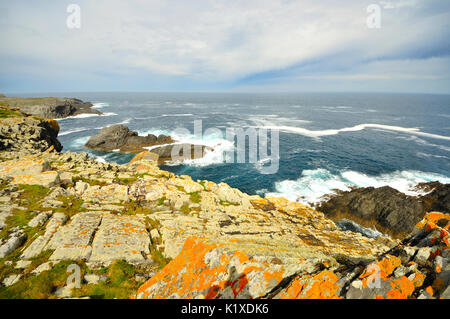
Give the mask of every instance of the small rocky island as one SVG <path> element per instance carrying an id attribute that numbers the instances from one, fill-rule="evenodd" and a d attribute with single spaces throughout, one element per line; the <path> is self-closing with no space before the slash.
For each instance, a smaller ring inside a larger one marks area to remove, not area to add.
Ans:
<path id="1" fill-rule="evenodd" d="M 93 104 L 89 102 L 85 102 L 75 98 L 60 98 L 52 97 L 32 98 L 10 97 L 0 94 L 0 105 L 7 106 L 20 109 L 22 112 L 44 118 L 57 119 L 84 114 L 94 114 L 101 115 L 102 113 L 97 110 L 92 108 Z"/>
<path id="2" fill-rule="evenodd" d="M 139 136 L 137 132 L 132 131 L 127 127 L 123 125 L 113 125 L 103 128 L 96 136 L 92 136 L 85 145 L 88 148 L 103 151 L 109 151 L 116 150 L 123 152 L 137 153 L 145 150 L 146 147 L 161 145 L 161 146 L 152 148 L 151 152 L 158 155 L 159 161 L 162 162 L 170 161 L 172 157 L 172 151 L 174 151 L 179 160 L 191 159 L 205 156 L 204 155 L 206 149 L 212 149 L 203 145 L 185 144 L 176 143 L 170 136 L 162 135 L 156 136 L 152 134 L 148 134 L 147 136 Z M 185 155 L 183 150 L 187 150 Z M 175 146 L 178 149 L 174 150 Z"/>

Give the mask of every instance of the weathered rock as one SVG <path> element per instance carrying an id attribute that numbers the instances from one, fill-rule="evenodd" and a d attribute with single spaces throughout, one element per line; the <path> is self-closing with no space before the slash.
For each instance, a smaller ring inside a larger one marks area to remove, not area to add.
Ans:
<path id="1" fill-rule="evenodd" d="M 2 245 L 0 247 L 0 259 L 5 257 L 24 244 L 27 238 L 27 236 L 23 231 L 19 230 L 10 235 L 6 242 Z"/>
<path id="2" fill-rule="evenodd" d="M 33 153 L 40 152 L 53 149 L 60 152 L 62 150 L 62 146 L 57 139 L 57 137 L 59 130 L 59 126 L 57 122 L 53 120 L 47 120 L 37 119 L 30 117 L 16 117 L 12 118 L 0 119 L 0 150 L 15 151 L 25 151 Z"/>
<path id="3" fill-rule="evenodd" d="M 84 213 L 80 213 L 74 216 L 68 224 L 58 229 L 58 230 L 48 243 L 46 247 L 48 249 L 55 249 L 49 260 L 53 261 L 58 260 L 88 260 L 92 251 L 92 241 L 102 218 L 102 212 L 88 212 Z"/>
<path id="4" fill-rule="evenodd" d="M 132 264 L 151 262 L 150 249 L 149 251 L 150 239 L 143 221 L 139 217 L 133 216 L 119 216 L 111 214 L 105 214 L 102 219 L 101 223 L 92 245 L 92 253 L 89 259 L 89 263 L 107 265 L 111 263 L 115 260 L 122 259 Z"/>
<path id="5" fill-rule="evenodd" d="M 28 226 L 32 227 L 36 227 L 41 226 L 50 218 L 51 214 L 50 212 L 43 212 L 41 213 L 40 213 L 35 217 L 28 223 Z"/>
<path id="6" fill-rule="evenodd" d="M 336 216 L 351 219 L 357 218 L 356 222 L 360 223 L 365 220 L 369 223 L 375 225 L 379 231 L 388 230 L 395 234 L 406 234 L 412 231 L 414 227 L 423 217 L 425 213 L 425 207 L 420 201 L 413 197 L 404 194 L 388 186 L 377 188 L 371 187 L 355 189 L 348 192 L 340 192 L 327 201 L 320 204 L 317 209 L 331 218 Z"/>
<path id="7" fill-rule="evenodd" d="M 101 282 L 106 282 L 107 278 L 106 276 L 102 276 L 94 274 L 86 274 L 84 277 L 84 281 L 88 284 L 93 284 L 95 285 L 100 283 Z"/>
<path id="8" fill-rule="evenodd" d="M 22 277 L 22 275 L 20 274 L 12 274 L 5 278 L 2 283 L 3 283 L 4 286 L 8 287 L 13 285 L 19 281 Z"/>
<path id="9" fill-rule="evenodd" d="M 169 137 L 156 137 L 155 135 L 149 134 L 146 136 L 139 136 L 137 132 L 130 131 L 127 126 L 119 125 L 114 125 L 103 128 L 96 136 L 91 137 L 85 146 L 92 149 L 108 151 L 109 150 L 114 150 L 118 149 L 123 152 L 138 152 L 142 151 L 144 147 L 173 142 Z"/>
<path id="10" fill-rule="evenodd" d="M 16 269 L 24 269 L 28 267 L 31 263 L 31 261 L 24 260 L 21 260 L 17 261 L 17 262 L 15 266 Z"/>
<path id="11" fill-rule="evenodd" d="M 163 162 L 170 161 L 176 162 L 193 159 L 202 158 L 205 154 L 206 150 L 212 150 L 212 148 L 207 146 L 182 143 L 178 144 L 174 144 L 166 145 L 160 147 L 156 147 L 150 150 L 151 153 L 157 154 L 159 158 L 159 162 Z"/>
<path id="12" fill-rule="evenodd" d="M 45 233 L 34 240 L 24 251 L 21 256 L 21 258 L 28 259 L 38 256 L 43 250 L 45 250 L 48 243 L 55 233 L 60 226 L 64 225 L 68 218 L 66 214 L 60 213 L 54 213 L 50 219 L 46 227 Z"/>
<path id="13" fill-rule="evenodd" d="M 286 267 L 275 262 L 270 257 L 262 256 L 249 256 L 241 252 L 231 252 L 216 245 L 207 244 L 190 237 L 185 243 L 181 253 L 160 272 L 139 288 L 136 298 L 187 298 L 191 299 L 198 298 L 255 298 L 264 297 L 283 281 L 298 272 L 306 272 L 315 270 L 314 263 L 298 260 L 297 264 Z"/>

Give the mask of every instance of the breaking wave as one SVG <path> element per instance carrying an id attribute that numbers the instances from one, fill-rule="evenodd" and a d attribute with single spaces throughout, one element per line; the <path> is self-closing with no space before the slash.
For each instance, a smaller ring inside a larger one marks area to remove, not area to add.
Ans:
<path id="1" fill-rule="evenodd" d="M 423 192 L 413 189 L 418 183 L 436 181 L 443 183 L 450 183 L 450 178 L 446 176 L 434 173 L 409 170 L 410 171 L 398 171 L 391 173 L 372 176 L 362 173 L 354 171 L 343 171 L 337 174 L 333 174 L 326 169 L 316 169 L 312 170 L 304 170 L 301 176 L 296 180 L 286 180 L 275 183 L 275 192 L 267 193 L 265 195 L 276 196 L 282 196 L 293 201 L 298 201 L 307 204 L 315 204 L 323 200 L 323 196 L 334 193 L 334 190 L 348 191 L 353 187 L 375 187 L 390 186 L 405 194 L 415 196 L 423 194 Z"/>

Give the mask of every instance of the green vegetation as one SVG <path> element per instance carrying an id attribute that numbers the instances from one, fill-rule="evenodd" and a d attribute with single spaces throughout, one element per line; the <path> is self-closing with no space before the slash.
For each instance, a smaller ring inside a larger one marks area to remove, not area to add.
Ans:
<path id="1" fill-rule="evenodd" d="M 238 206 L 239 204 L 229 202 L 229 201 L 220 200 L 219 203 L 220 201 L 220 205 L 225 206 Z"/>
<path id="2" fill-rule="evenodd" d="M 206 192 L 207 190 L 205 185 L 205 181 L 202 180 L 202 181 L 197 182 L 203 187 Z"/>
<path id="3" fill-rule="evenodd" d="M 71 195 L 69 196 L 61 196 L 57 197 L 57 200 L 61 201 L 63 203 L 61 207 L 54 209 L 55 212 L 60 212 L 65 214 L 71 217 L 76 214 L 80 212 L 86 211 L 86 209 L 82 207 L 84 200 L 75 196 Z"/>
<path id="4" fill-rule="evenodd" d="M 145 214 L 150 214 L 153 212 L 152 209 L 141 206 L 143 205 L 138 201 L 130 201 L 126 203 L 124 203 L 124 208 L 122 212 L 120 213 L 123 215 L 131 215 L 142 214 L 147 215 Z"/>
<path id="5" fill-rule="evenodd" d="M 80 289 L 73 289 L 73 295 L 76 297 L 81 297 L 88 296 L 92 298 L 112 299 L 117 298 L 123 299 L 128 298 L 135 293 L 139 286 L 139 284 L 134 279 L 136 271 L 134 267 L 123 260 L 116 260 L 109 268 L 103 268 L 98 271 L 99 274 L 105 274 L 108 278 L 106 282 L 102 282 L 98 284 L 83 284 Z"/>
<path id="6" fill-rule="evenodd" d="M 31 274 L 27 275 L 15 284 L 9 287 L 0 287 L 0 299 L 52 299 L 56 298 L 53 294 L 57 288 L 65 286 L 68 277 L 71 274 L 67 272 L 67 268 L 72 264 L 76 264 L 80 265 L 82 276 L 85 272 L 86 267 L 84 263 L 66 260 L 68 261 L 62 261 L 52 267 L 52 269 L 45 271 L 38 275 Z"/>
<path id="7" fill-rule="evenodd" d="M 106 182 L 93 179 L 83 178 L 85 177 L 79 176 L 75 176 L 77 177 L 72 177 L 72 181 L 74 184 L 78 181 L 81 181 L 87 183 L 91 186 L 106 186 L 107 184 Z"/>
<path id="8" fill-rule="evenodd" d="M 200 203 L 201 201 L 201 197 L 198 191 L 197 192 L 193 192 L 189 193 L 190 195 L 190 201 L 194 203 Z"/>
<path id="9" fill-rule="evenodd" d="M 22 115 L 20 112 L 12 110 L 8 108 L 2 108 L 4 107 L 0 108 L 0 118 L 9 118 L 22 117 Z M 4 106 L 2 105 L 0 104 L 0 106 Z"/>
<path id="10" fill-rule="evenodd" d="M 158 199 L 158 206 L 160 206 L 164 205 L 164 204 L 167 199 L 165 196 L 163 197 Z"/>

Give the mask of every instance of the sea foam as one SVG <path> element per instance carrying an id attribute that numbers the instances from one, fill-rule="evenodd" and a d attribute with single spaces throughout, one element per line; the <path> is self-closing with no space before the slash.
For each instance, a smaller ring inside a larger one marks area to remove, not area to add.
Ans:
<path id="1" fill-rule="evenodd" d="M 359 172 L 349 170 L 340 172 L 339 174 L 333 174 L 326 169 L 315 169 L 313 170 L 304 170 L 301 175 L 297 180 L 286 180 L 275 183 L 275 192 L 267 193 L 265 195 L 276 196 L 281 196 L 293 201 L 298 201 L 307 204 L 315 204 L 323 200 L 323 196 L 334 193 L 334 190 L 348 191 L 353 187 L 376 187 L 389 186 L 396 189 L 401 192 L 413 196 L 422 195 L 425 193 L 414 189 L 418 183 L 436 181 L 443 183 L 450 183 L 450 178 L 439 174 L 434 173 L 410 170 L 398 171 L 391 173 L 374 176 L 369 175 Z"/>

